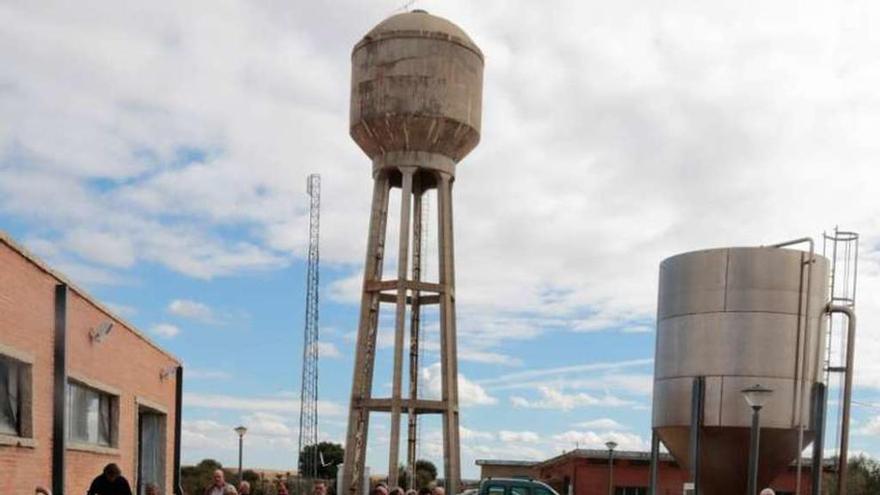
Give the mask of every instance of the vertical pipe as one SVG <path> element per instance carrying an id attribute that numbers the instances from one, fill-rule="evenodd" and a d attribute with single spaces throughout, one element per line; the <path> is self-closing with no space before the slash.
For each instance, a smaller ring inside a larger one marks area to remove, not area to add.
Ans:
<path id="1" fill-rule="evenodd" d="M 440 308 L 441 374 L 442 399 L 446 405 L 446 409 L 443 413 L 444 465 L 447 494 L 457 494 L 460 480 L 459 425 L 457 370 L 457 357 L 454 294 L 455 287 L 454 267 L 452 201 L 452 176 L 445 173 L 439 173 L 438 196 L 439 230 L 438 228 L 440 278 L 439 283 L 442 291 Z"/>
<path id="2" fill-rule="evenodd" d="M 59 284 L 55 286 L 54 301 L 54 311 L 55 315 L 54 328 L 54 351 L 53 358 L 54 362 L 53 383 L 53 418 L 52 467 L 52 492 L 56 495 L 63 495 L 65 487 L 65 457 L 67 434 L 65 425 L 67 378 L 66 355 L 66 336 L 68 287 L 64 284 Z"/>
<path id="3" fill-rule="evenodd" d="M 821 383 L 816 383 L 814 387 L 814 423 L 815 439 L 813 444 L 811 480 L 811 494 L 816 495 L 821 495 L 821 485 L 823 469 L 824 441 L 825 430 L 826 384 Z"/>
<path id="4" fill-rule="evenodd" d="M 700 441 L 700 431 L 702 423 L 703 409 L 704 385 L 704 377 L 694 377 L 692 388 L 690 438 L 690 470 L 694 487 L 693 495 L 699 495 L 700 489 L 699 483 L 700 477 L 700 456 L 701 452 Z"/>
<path id="5" fill-rule="evenodd" d="M 842 410 L 840 445 L 837 486 L 837 495 L 846 495 L 847 491 L 848 458 L 849 428 L 853 374 L 856 321 L 855 313 L 850 307 L 830 304 L 828 308 L 828 313 L 841 313 L 847 316 L 848 322 L 844 387 L 844 396 Z"/>
<path id="6" fill-rule="evenodd" d="M 375 177 L 366 255 L 363 287 L 354 366 L 353 371 L 350 412 L 344 454 L 342 484 L 339 493 L 347 492 L 351 495 L 357 495 L 362 492 L 369 421 L 369 412 L 363 402 L 371 397 L 375 349 L 379 310 L 379 293 L 367 291 L 369 284 L 380 280 L 382 273 L 390 182 L 386 174 L 380 172 Z"/>
<path id="7" fill-rule="evenodd" d="M 240 487 L 242 480 L 242 462 L 243 440 L 243 435 L 239 434 L 239 439 L 238 464 L 238 483 Z"/>
<path id="8" fill-rule="evenodd" d="M 398 486 L 401 408 L 403 364 L 404 333 L 406 322 L 406 305 L 409 257 L 409 238 L 414 167 L 401 167 L 402 179 L 401 207 L 400 214 L 398 255 L 397 260 L 397 286 L 395 332 L 391 408 L 391 423 L 389 457 L 389 468 L 388 482 L 390 487 Z"/>
<path id="9" fill-rule="evenodd" d="M 178 366 L 176 370 L 175 412 L 174 436 L 173 481 L 173 493 L 176 495 L 183 495 L 183 490 L 181 484 L 181 475 L 180 471 L 181 461 L 181 443 L 182 421 L 182 405 L 183 383 L 183 366 Z"/>
<path id="10" fill-rule="evenodd" d="M 760 407 L 753 407 L 751 431 L 750 450 L 749 460 L 748 483 L 747 495 L 757 495 L 757 481 L 758 459 L 760 436 Z"/>
<path id="11" fill-rule="evenodd" d="M 651 463 L 650 468 L 649 495 L 658 495 L 657 487 L 657 483 L 659 463 L 659 437 L 656 432 L 652 428 L 651 449 Z"/>
<path id="12" fill-rule="evenodd" d="M 613 472 L 613 449 L 609 449 L 608 462 L 609 462 L 608 475 L 608 495 L 614 495 Z"/>
<path id="13" fill-rule="evenodd" d="M 410 406 L 408 412 L 408 446 L 407 455 L 408 477 L 408 489 L 415 489 L 415 479 L 417 456 L 417 414 L 413 403 L 418 397 L 420 330 L 420 294 L 419 290 L 412 290 L 410 333 L 409 392 Z M 421 281 L 422 248 L 423 237 L 422 232 L 422 208 L 423 190 L 419 176 L 417 174 L 414 179 L 413 216 L 413 233 L 412 248 L 413 252 L 412 279 L 416 282 Z"/>

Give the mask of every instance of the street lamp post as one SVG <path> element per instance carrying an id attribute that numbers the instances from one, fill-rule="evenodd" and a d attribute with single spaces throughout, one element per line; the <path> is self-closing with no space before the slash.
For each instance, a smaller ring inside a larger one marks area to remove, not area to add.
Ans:
<path id="1" fill-rule="evenodd" d="M 613 450 L 617 447 L 617 443 L 613 441 L 609 441 L 605 443 L 608 450 L 608 460 L 609 464 L 608 477 L 608 495 L 614 495 L 613 474 Z"/>
<path id="2" fill-rule="evenodd" d="M 747 495 L 756 495 L 757 491 L 757 482 L 758 462 L 760 438 L 760 411 L 769 399 L 773 391 L 760 385 L 756 385 L 742 390 L 745 400 L 752 409 L 752 416 L 751 433 Z"/>
<path id="3" fill-rule="evenodd" d="M 243 438 L 247 430 L 247 428 L 243 426 L 239 426 L 234 429 L 235 433 L 239 435 L 239 445 L 238 468 L 238 480 L 239 486 L 243 480 L 242 477 L 242 460 L 243 442 Z"/>

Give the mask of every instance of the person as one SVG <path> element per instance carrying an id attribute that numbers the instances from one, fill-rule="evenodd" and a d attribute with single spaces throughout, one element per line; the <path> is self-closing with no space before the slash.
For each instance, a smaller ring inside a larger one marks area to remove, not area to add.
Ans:
<path id="1" fill-rule="evenodd" d="M 288 490 L 285 484 L 284 483 L 279 481 L 278 484 L 278 495 L 288 495 Z"/>
<path id="2" fill-rule="evenodd" d="M 327 495 L 327 487 L 324 481 L 320 480 L 316 480 L 313 485 L 313 495 Z"/>
<path id="3" fill-rule="evenodd" d="M 159 486 L 155 483 L 150 482 L 145 485 L 145 495 L 160 495 L 159 488 Z"/>
<path id="4" fill-rule="evenodd" d="M 432 495 L 445 495 L 445 490 L 443 487 L 439 486 L 435 486 L 431 491 Z"/>
<path id="5" fill-rule="evenodd" d="M 432 491 L 430 487 L 423 487 L 419 489 L 418 494 L 419 495 L 431 495 L 432 493 Z"/>
<path id="6" fill-rule="evenodd" d="M 775 495 L 775 491 L 773 489 L 769 488 L 764 488 L 760 493 L 760 495 Z"/>
<path id="7" fill-rule="evenodd" d="M 371 495 L 389 495 L 389 493 L 386 485 L 380 483 L 375 486 L 371 492 Z"/>
<path id="8" fill-rule="evenodd" d="M 419 492 L 414 489 L 410 489 L 406 491 L 406 495 L 419 495 Z"/>
<path id="9" fill-rule="evenodd" d="M 238 495 L 238 493 L 234 486 L 228 484 L 224 487 L 223 491 L 223 495 Z"/>
<path id="10" fill-rule="evenodd" d="M 395 487 L 391 489 L 389 495 L 405 495 L 404 491 L 401 487 L 395 486 Z"/>
<path id="11" fill-rule="evenodd" d="M 251 493 L 251 487 L 249 482 L 245 481 L 241 481 L 239 485 L 238 491 L 239 495 L 250 495 Z"/>
<path id="12" fill-rule="evenodd" d="M 92 482 L 86 495 L 133 495 L 128 481 L 121 475 L 121 469 L 114 463 L 110 463 L 105 466 L 101 475 L 97 476 Z"/>
<path id="13" fill-rule="evenodd" d="M 227 488 L 231 488 L 235 490 L 233 486 L 225 481 L 225 475 L 222 469 L 216 469 L 212 475 L 212 484 L 206 488 L 204 495 L 225 495 L 227 492 Z"/>

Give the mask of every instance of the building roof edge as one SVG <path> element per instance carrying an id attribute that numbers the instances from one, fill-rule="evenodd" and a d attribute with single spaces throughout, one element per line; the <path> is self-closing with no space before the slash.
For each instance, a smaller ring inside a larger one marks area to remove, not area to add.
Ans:
<path id="1" fill-rule="evenodd" d="M 58 281 L 65 284 L 89 303 L 115 320 L 143 341 L 180 365 L 182 365 L 182 361 L 177 357 L 161 347 L 135 326 L 117 314 L 86 291 L 74 283 L 64 274 L 52 268 L 44 261 L 16 241 L 4 230 L 0 229 L 0 241 L 8 246 L 32 264 Z"/>

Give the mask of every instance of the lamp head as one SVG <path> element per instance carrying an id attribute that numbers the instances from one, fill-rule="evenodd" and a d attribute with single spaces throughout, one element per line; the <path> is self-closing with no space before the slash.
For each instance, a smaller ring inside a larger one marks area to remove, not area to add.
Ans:
<path id="1" fill-rule="evenodd" d="M 103 341 L 110 333 L 114 325 L 113 322 L 108 320 L 102 323 L 93 329 L 89 332 L 89 336 L 92 342 L 99 343 Z"/>
<path id="2" fill-rule="evenodd" d="M 605 445 L 609 451 L 613 451 L 618 445 L 616 442 L 612 441 L 609 441 L 605 443 Z"/>
<path id="3" fill-rule="evenodd" d="M 773 392 L 773 390 L 762 386 L 757 384 L 745 389 L 741 391 L 746 401 L 752 409 L 759 410 L 766 404 Z"/>
<path id="4" fill-rule="evenodd" d="M 243 437 L 245 434 L 247 430 L 247 428 L 243 426 L 239 426 L 233 429 L 239 435 L 239 437 Z"/>

